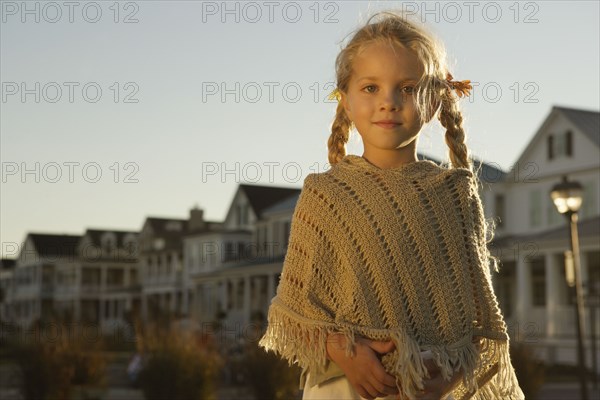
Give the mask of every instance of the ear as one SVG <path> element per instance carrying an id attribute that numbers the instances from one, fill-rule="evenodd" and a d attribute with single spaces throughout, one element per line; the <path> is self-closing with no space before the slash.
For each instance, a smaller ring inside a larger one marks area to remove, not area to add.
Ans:
<path id="1" fill-rule="evenodd" d="M 353 120 L 352 116 L 352 112 L 350 107 L 346 93 L 340 91 L 341 99 L 340 101 L 348 118 L 352 121 Z"/>

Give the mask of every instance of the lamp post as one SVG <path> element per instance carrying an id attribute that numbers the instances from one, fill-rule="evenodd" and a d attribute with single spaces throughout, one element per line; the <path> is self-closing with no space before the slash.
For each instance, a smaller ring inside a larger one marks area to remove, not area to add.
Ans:
<path id="1" fill-rule="evenodd" d="M 583 304 L 583 296 L 579 254 L 579 246 L 577 226 L 578 214 L 582 201 L 582 187 L 577 181 L 568 181 L 566 176 L 562 176 L 562 181 L 554 186 L 551 191 L 550 195 L 559 213 L 564 215 L 567 219 L 570 233 L 576 303 L 576 313 L 577 345 L 581 398 L 583 400 L 588 400 L 588 395 L 586 381 L 586 372 L 584 355 L 583 328 L 584 315 Z"/>

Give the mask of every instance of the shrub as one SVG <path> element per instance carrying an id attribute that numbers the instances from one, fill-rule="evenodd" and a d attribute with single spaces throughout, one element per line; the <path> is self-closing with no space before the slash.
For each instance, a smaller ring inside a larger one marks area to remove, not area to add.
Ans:
<path id="1" fill-rule="evenodd" d="M 535 400 L 540 389 L 545 379 L 545 364 L 537 359 L 531 347 L 523 343 L 511 342 L 510 347 L 511 359 L 520 386 L 524 394 L 526 399 Z"/>
<path id="2" fill-rule="evenodd" d="M 106 365 L 106 359 L 102 352 L 102 344 L 100 340 L 86 335 L 81 331 L 73 331 L 73 327 L 59 322 L 51 325 L 43 325 L 38 322 L 29 330 L 27 336 L 23 338 L 14 337 L 10 345 L 11 353 L 19 370 L 20 380 L 20 392 L 25 399 L 54 399 L 59 398 L 66 399 L 71 397 L 74 386 L 102 386 L 104 382 Z M 47 331 L 48 326 L 53 328 Z"/>
<path id="3" fill-rule="evenodd" d="M 139 383 L 144 395 L 147 400 L 177 399 L 194 400 L 215 399 L 215 380 L 221 361 L 215 350 L 205 338 L 195 336 L 191 333 L 185 333 L 169 328 L 150 327 L 146 332 L 139 332 L 138 341 L 138 351 L 143 357 L 142 367 L 139 373 Z"/>
<path id="4" fill-rule="evenodd" d="M 289 399 L 299 398 L 300 391 L 298 386 L 301 372 L 300 368 L 296 365 L 289 365 L 286 359 L 281 358 L 272 352 L 266 352 L 263 348 L 259 347 L 257 341 L 248 341 L 244 347 L 244 352 L 241 362 L 241 369 L 256 398 L 261 399 L 290 400 Z"/>

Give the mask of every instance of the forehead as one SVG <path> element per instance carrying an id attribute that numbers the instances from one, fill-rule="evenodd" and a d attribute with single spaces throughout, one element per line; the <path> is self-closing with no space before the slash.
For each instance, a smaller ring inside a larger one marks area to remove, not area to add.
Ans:
<path id="1" fill-rule="evenodd" d="M 423 67 L 415 52 L 407 47 L 376 42 L 366 45 L 357 54 L 353 62 L 352 69 L 352 80 L 357 81 L 367 78 L 386 79 L 419 79 L 423 72 Z"/>

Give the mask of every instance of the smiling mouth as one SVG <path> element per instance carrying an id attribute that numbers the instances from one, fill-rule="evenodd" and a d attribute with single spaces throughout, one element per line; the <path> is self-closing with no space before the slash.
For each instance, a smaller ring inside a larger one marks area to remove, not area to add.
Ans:
<path id="1" fill-rule="evenodd" d="M 385 129 L 392 129 L 397 127 L 401 125 L 401 123 L 385 122 L 375 122 L 375 124 Z"/>

